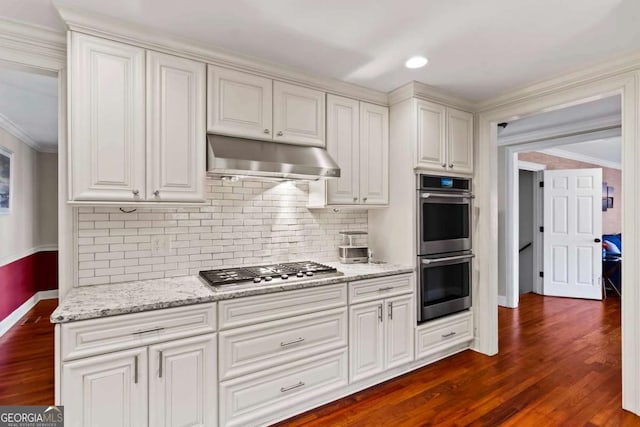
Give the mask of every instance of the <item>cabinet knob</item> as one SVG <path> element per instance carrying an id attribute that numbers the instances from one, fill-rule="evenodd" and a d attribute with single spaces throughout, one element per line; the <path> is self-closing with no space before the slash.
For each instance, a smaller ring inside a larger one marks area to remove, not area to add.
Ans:
<path id="1" fill-rule="evenodd" d="M 356 197 L 354 197 L 353 200 L 355 202 L 359 199 Z"/>
<path id="2" fill-rule="evenodd" d="M 283 136 L 283 132 L 282 131 L 278 131 L 277 134 L 277 136 Z"/>
<path id="3" fill-rule="evenodd" d="M 139 194 L 139 190 L 132 190 L 132 192 L 134 196 L 138 196 Z"/>
<path id="4" fill-rule="evenodd" d="M 268 129 L 264 129 L 264 133 L 266 134 L 270 134 L 270 130 Z"/>
<path id="5" fill-rule="evenodd" d="M 363 200 L 363 202 L 366 202 L 367 201 L 367 197 L 364 197 Z"/>
<path id="6" fill-rule="evenodd" d="M 451 162 L 449 165 L 449 168 L 453 168 L 454 166 L 453 162 L 452 164 Z"/>
<path id="7" fill-rule="evenodd" d="M 443 163 L 441 166 L 444 168 L 446 168 L 447 164 L 446 166 L 446 163 Z"/>
<path id="8" fill-rule="evenodd" d="M 155 190 L 153 193 L 154 196 L 157 197 L 159 196 L 159 190 Z"/>

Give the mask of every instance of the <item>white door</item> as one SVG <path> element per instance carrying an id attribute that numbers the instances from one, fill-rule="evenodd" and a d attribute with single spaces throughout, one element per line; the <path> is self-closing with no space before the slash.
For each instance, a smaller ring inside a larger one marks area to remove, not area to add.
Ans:
<path id="1" fill-rule="evenodd" d="M 340 178 L 327 180 L 327 204 L 357 204 L 359 197 L 359 166 L 360 162 L 359 145 L 359 101 L 329 94 L 327 98 L 327 150 L 331 156 L 339 165 L 341 174 Z"/>
<path id="2" fill-rule="evenodd" d="M 216 333 L 174 341 L 150 346 L 149 351 L 150 364 L 149 395 L 149 425 L 161 427 L 204 426 L 215 426 L 217 419 L 217 366 Z"/>
<path id="3" fill-rule="evenodd" d="M 273 138 L 277 142 L 325 147 L 325 93 L 320 91 L 286 83 L 274 81 L 273 88 L 273 123 L 274 133 Z"/>
<path id="4" fill-rule="evenodd" d="M 417 167 L 425 168 L 443 172 L 447 168 L 446 157 L 446 107 L 426 101 L 416 101 L 417 109 L 417 144 L 418 148 L 417 159 Z"/>
<path id="5" fill-rule="evenodd" d="M 146 199 L 152 201 L 203 201 L 203 182 L 205 174 L 206 153 L 205 102 L 206 68 L 205 64 L 189 60 L 148 50 L 147 55 L 147 190 Z"/>
<path id="6" fill-rule="evenodd" d="M 145 200 L 145 50 L 134 46 L 72 32 L 70 44 L 70 83 L 71 97 L 69 103 L 71 111 L 70 152 L 72 167 L 72 192 L 74 200 L 123 201 Z"/>
<path id="7" fill-rule="evenodd" d="M 65 425 L 71 427 L 134 427 L 147 425 L 147 380 L 147 347 L 101 355 L 64 363 L 63 368 L 63 376 L 65 384 L 62 388 L 62 403 L 65 409 Z"/>
<path id="8" fill-rule="evenodd" d="M 263 139 L 272 139 L 272 114 L 273 80 L 251 74 L 209 65 L 208 67 L 207 128 L 209 132 L 227 135 Z"/>
<path id="9" fill-rule="evenodd" d="M 601 277 L 602 269 L 601 258 L 602 216 L 601 212 L 602 182 L 602 169 L 581 169 L 577 170 L 544 170 L 544 279 L 543 291 L 545 295 L 592 299 L 601 299 Z"/>
<path id="10" fill-rule="evenodd" d="M 473 114 L 462 111 L 447 108 L 447 138 L 448 142 L 447 155 L 447 168 L 452 171 L 462 173 L 473 173 Z"/>
<path id="11" fill-rule="evenodd" d="M 381 299 L 373 302 L 355 305 L 349 308 L 350 317 L 349 332 L 350 367 L 349 372 L 351 382 L 366 378 L 384 371 L 384 303 Z"/>
<path id="12" fill-rule="evenodd" d="M 405 295 L 385 300 L 386 316 L 385 324 L 386 324 L 385 344 L 386 352 L 385 369 L 396 367 L 412 361 L 414 354 L 414 320 L 415 305 L 413 301 L 412 295 Z"/>
<path id="13" fill-rule="evenodd" d="M 360 107 L 360 202 L 369 205 L 385 205 L 389 203 L 389 113 L 388 108 L 372 104 L 361 102 Z"/>

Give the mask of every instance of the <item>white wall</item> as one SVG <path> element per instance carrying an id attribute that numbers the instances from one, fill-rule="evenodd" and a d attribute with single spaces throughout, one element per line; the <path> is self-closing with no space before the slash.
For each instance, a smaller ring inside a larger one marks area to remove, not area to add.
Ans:
<path id="1" fill-rule="evenodd" d="M 519 172 L 519 248 L 523 247 L 528 243 L 533 242 L 534 219 L 533 200 L 534 194 L 533 190 L 534 176 L 534 172 L 521 170 Z M 532 244 L 531 246 L 519 253 L 519 286 L 520 294 L 533 292 L 533 260 L 534 248 Z"/>
<path id="2" fill-rule="evenodd" d="M 12 163 L 12 173 L 11 212 L 7 215 L 0 215 L 0 265 L 6 264 L 22 257 L 43 245 L 57 245 L 57 155 L 39 153 L 3 129 L 0 129 L 0 145 L 13 152 Z M 49 194 L 41 196 L 40 188 L 45 189 Z"/>
<path id="3" fill-rule="evenodd" d="M 310 210 L 305 207 L 308 201 L 308 185 L 304 183 L 285 183 L 263 182 L 249 179 L 232 182 L 210 179 L 206 183 L 208 203 L 201 207 L 167 208 L 141 208 L 132 213 L 123 213 L 116 207 L 77 207 L 78 253 L 78 285 L 89 285 L 197 274 L 199 270 L 217 268 L 225 266 L 307 260 L 322 261 L 337 260 L 337 248 L 341 241 L 340 230 L 367 230 L 367 211 Z M 151 251 L 151 240 L 153 235 L 165 235 L 171 239 L 173 248 L 169 255 L 154 255 Z"/>

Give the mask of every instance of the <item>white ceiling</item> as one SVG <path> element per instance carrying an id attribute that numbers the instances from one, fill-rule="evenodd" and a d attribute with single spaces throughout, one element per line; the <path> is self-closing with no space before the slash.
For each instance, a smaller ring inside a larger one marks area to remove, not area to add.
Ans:
<path id="1" fill-rule="evenodd" d="M 366 0 L 191 0 L 184 2 L 164 0 L 62 0 L 66 3 L 145 25 L 151 28 L 218 47 L 385 91 L 391 90 L 412 80 L 418 80 L 472 100 L 482 100 L 526 84 L 585 67 L 608 58 L 640 49 L 640 1 L 634 0 L 393 0 L 370 1 Z M 49 0 L 0 0 L 0 15 L 61 29 L 63 28 Z M 431 61 L 424 69 L 410 70 L 403 68 L 404 60 L 415 54 L 425 54 Z"/>
<path id="2" fill-rule="evenodd" d="M 58 102 L 58 83 L 56 77 L 7 68 L 0 68 L 0 121 L 6 128 L 8 119 L 9 126 L 15 134 L 38 149 L 49 152 L 57 150 L 58 132 L 57 114 Z"/>
<path id="3" fill-rule="evenodd" d="M 550 151 L 550 154 L 562 155 L 564 157 L 571 157 L 577 160 L 597 164 L 603 164 L 609 166 L 620 165 L 622 157 L 622 145 L 620 136 L 601 140 L 590 141 L 581 143 L 562 146 Z"/>

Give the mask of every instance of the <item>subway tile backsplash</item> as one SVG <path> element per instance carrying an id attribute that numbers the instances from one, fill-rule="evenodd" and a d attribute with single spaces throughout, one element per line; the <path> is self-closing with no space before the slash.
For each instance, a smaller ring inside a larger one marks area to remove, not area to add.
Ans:
<path id="1" fill-rule="evenodd" d="M 199 207 L 169 208 L 140 208 L 131 213 L 125 213 L 116 207 L 77 207 L 78 273 L 79 285 L 91 285 L 196 274 L 201 270 L 228 266 L 302 260 L 328 261 L 337 260 L 337 247 L 342 239 L 337 233 L 342 230 L 367 230 L 367 211 L 308 210 L 306 206 L 308 199 L 308 185 L 303 182 L 289 182 L 281 183 L 252 180 L 241 180 L 236 182 L 208 179 L 205 184 L 207 204 Z M 168 235 L 172 246 L 166 254 L 157 255 L 152 252 L 151 244 L 153 235 Z"/>

